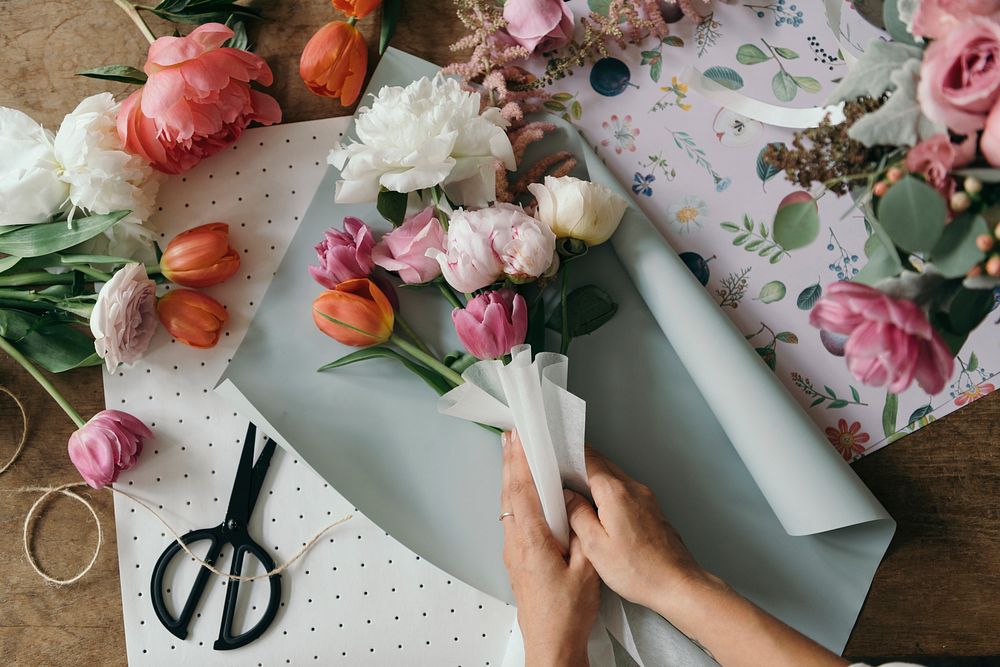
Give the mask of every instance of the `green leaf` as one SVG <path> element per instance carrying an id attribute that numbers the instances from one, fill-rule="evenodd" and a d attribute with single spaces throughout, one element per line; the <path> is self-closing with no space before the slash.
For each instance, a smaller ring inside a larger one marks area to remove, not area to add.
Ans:
<path id="1" fill-rule="evenodd" d="M 740 46 L 737 52 L 737 61 L 742 64 L 747 65 L 757 64 L 771 59 L 760 48 L 753 44 L 748 43 Z"/>
<path id="2" fill-rule="evenodd" d="M 650 75 L 651 79 L 655 82 L 659 81 L 661 75 L 663 62 L 662 57 L 653 61 L 650 67 Z"/>
<path id="3" fill-rule="evenodd" d="M 740 227 L 732 222 L 721 222 L 720 226 L 727 231 L 736 232 L 740 231 Z"/>
<path id="4" fill-rule="evenodd" d="M 462 352 L 450 361 L 446 361 L 446 365 L 457 373 L 461 374 L 470 367 L 480 360 L 467 352 Z"/>
<path id="5" fill-rule="evenodd" d="M 916 409 L 910 416 L 907 423 L 908 425 L 918 421 L 929 415 L 933 412 L 933 407 L 929 403 Z"/>
<path id="6" fill-rule="evenodd" d="M 837 409 L 847 407 L 849 404 L 849 402 L 843 399 L 838 399 L 833 401 L 827 405 L 827 409 Z"/>
<path id="7" fill-rule="evenodd" d="M 543 104 L 544 107 L 550 111 L 557 113 L 567 110 L 566 109 L 565 105 L 561 102 L 553 100 L 546 100 Z"/>
<path id="8" fill-rule="evenodd" d="M 829 396 L 832 398 L 836 399 L 837 397 L 836 393 L 832 388 L 827 385 L 824 385 L 824 388 Z"/>
<path id="9" fill-rule="evenodd" d="M 765 159 L 765 154 L 768 148 L 772 146 L 785 146 L 781 142 L 775 142 L 762 147 L 758 155 L 756 162 L 756 173 L 761 182 L 765 183 L 778 174 L 782 170 Z"/>
<path id="10" fill-rule="evenodd" d="M 381 216 L 395 227 L 400 226 L 404 222 L 407 205 L 408 194 L 385 189 L 381 189 L 377 197 L 376 207 Z"/>
<path id="11" fill-rule="evenodd" d="M 545 307 L 544 300 L 539 296 L 535 301 L 528 314 L 528 329 L 525 342 L 531 346 L 532 354 L 535 355 L 545 350 L 545 332 L 546 328 L 545 317 Z"/>
<path id="12" fill-rule="evenodd" d="M 785 250 L 789 251 L 807 246 L 818 237 L 820 225 L 819 216 L 815 202 L 811 201 L 799 202 L 785 205 L 778 210 L 773 221 L 773 239 Z"/>
<path id="13" fill-rule="evenodd" d="M 245 22 L 233 15 L 226 20 L 225 25 L 234 31 L 234 35 L 223 43 L 223 47 L 233 48 L 241 50 L 249 51 L 250 47 L 249 38 L 246 29 Z"/>
<path id="14" fill-rule="evenodd" d="M 750 238 L 750 234 L 744 233 L 735 237 L 732 241 L 733 245 L 739 246 L 746 242 Z"/>
<path id="15" fill-rule="evenodd" d="M 961 287 L 955 294 L 948 307 L 948 319 L 950 331 L 960 334 L 967 334 L 976 328 L 991 311 L 994 304 L 994 298 L 992 290 L 974 290 Z"/>
<path id="16" fill-rule="evenodd" d="M 6 257 L 0 258 L 0 274 L 12 268 L 20 262 L 22 258 L 14 256 L 10 256 Z"/>
<path id="17" fill-rule="evenodd" d="M 610 0 L 588 0 L 587 4 L 590 11 L 605 17 L 609 15 Z"/>
<path id="18" fill-rule="evenodd" d="M 744 214 L 743 219 L 743 225 L 746 230 L 753 233 L 754 228 L 754 224 L 750 217 L 746 214 Z"/>
<path id="19" fill-rule="evenodd" d="M 573 94 L 566 92 L 558 92 L 551 95 L 550 99 L 562 102 L 568 102 L 575 98 Z"/>
<path id="20" fill-rule="evenodd" d="M 754 349 L 772 371 L 776 370 L 776 357 L 775 350 L 773 345 L 762 347 L 757 347 Z"/>
<path id="21" fill-rule="evenodd" d="M 0 335 L 8 340 L 20 351 L 50 372 L 59 373 L 80 367 L 98 365 L 102 362 L 95 352 L 93 339 L 71 323 L 13 309 L 0 309 Z"/>
<path id="22" fill-rule="evenodd" d="M 883 432 L 886 437 L 890 436 L 896 432 L 896 422 L 898 410 L 898 395 L 887 392 L 882 414 L 882 422 Z"/>
<path id="23" fill-rule="evenodd" d="M 751 252 L 755 251 L 759 249 L 761 245 L 765 243 L 765 241 L 761 239 L 756 239 L 745 245 L 745 250 Z"/>
<path id="24" fill-rule="evenodd" d="M 664 38 L 662 41 L 663 44 L 672 47 L 677 47 L 679 48 L 684 46 L 684 42 L 682 38 L 675 36 L 671 35 Z"/>
<path id="25" fill-rule="evenodd" d="M 108 65 L 78 72 L 77 75 L 92 78 L 112 81 L 130 84 L 142 85 L 146 83 L 147 79 L 147 75 L 142 71 L 130 66 L 118 64 L 120 65 Z"/>
<path id="26" fill-rule="evenodd" d="M 872 40 L 867 49 L 847 71 L 840 83 L 828 99 L 828 105 L 864 97 L 878 98 L 895 86 L 890 77 L 893 72 L 901 68 L 910 60 L 920 61 L 922 57 L 922 49 L 895 41 Z"/>
<path id="27" fill-rule="evenodd" d="M 898 4 L 899 0 L 890 0 L 882 4 L 882 17 L 885 29 L 895 42 L 899 42 L 905 44 L 915 44 L 915 40 L 908 30 L 905 21 L 901 18 Z"/>
<path id="28" fill-rule="evenodd" d="M 574 290 L 567 296 L 567 306 L 569 321 L 569 333 L 571 337 L 578 337 L 592 333 L 610 320 L 617 313 L 618 306 L 605 291 L 593 285 L 585 285 Z M 547 328 L 561 332 L 562 326 L 561 308 L 556 308 L 548 319 Z"/>
<path id="29" fill-rule="evenodd" d="M 990 233 L 985 220 L 981 215 L 960 215 L 946 225 L 939 239 L 931 251 L 930 257 L 936 269 L 947 278 L 957 278 L 963 276 L 975 265 L 983 260 L 984 254 L 976 245 L 976 238 L 980 235 Z"/>
<path id="30" fill-rule="evenodd" d="M 384 0 L 382 12 L 379 45 L 379 55 L 384 54 L 388 47 L 397 25 L 402 6 L 402 0 Z"/>
<path id="31" fill-rule="evenodd" d="M 791 49 L 784 47 L 775 47 L 774 50 L 777 54 L 783 58 L 788 60 L 797 59 L 800 57 L 798 53 Z"/>
<path id="32" fill-rule="evenodd" d="M 971 352 L 969 359 L 966 365 L 966 370 L 970 372 L 977 370 L 979 367 L 979 361 L 977 356 L 975 352 Z"/>
<path id="33" fill-rule="evenodd" d="M 815 407 L 820 404 L 826 399 L 822 396 L 818 396 L 818 397 L 814 399 L 812 403 L 810 404 L 809 408 Z"/>
<path id="34" fill-rule="evenodd" d="M 448 392 L 453 388 L 451 384 L 434 371 L 415 362 L 390 347 L 376 346 L 362 349 L 352 353 L 319 368 L 316 372 L 322 372 L 342 367 L 362 361 L 378 358 L 384 358 L 397 361 L 419 377 L 440 395 Z"/>
<path id="35" fill-rule="evenodd" d="M 774 243 L 770 243 L 762 247 L 758 252 L 758 256 L 763 257 L 767 255 L 773 251 L 776 247 Z"/>
<path id="36" fill-rule="evenodd" d="M 860 402 L 860 396 L 858 391 L 853 385 L 849 385 L 850 390 L 854 401 L 856 402 Z"/>
<path id="37" fill-rule="evenodd" d="M 780 281 L 775 280 L 767 283 L 761 288 L 759 295 L 757 299 L 763 303 L 768 304 L 782 300 L 786 294 L 786 286 Z"/>
<path id="38" fill-rule="evenodd" d="M 819 93 L 822 87 L 819 81 L 813 77 L 805 76 L 793 76 L 792 78 L 797 86 L 808 93 Z"/>
<path id="39" fill-rule="evenodd" d="M 770 257 L 769 262 L 772 264 L 777 264 L 783 258 L 785 254 L 785 250 L 779 246 L 775 248 L 773 255 Z"/>
<path id="40" fill-rule="evenodd" d="M 793 77 L 783 70 L 779 70 L 772 79 L 772 89 L 776 98 L 783 102 L 790 102 L 795 98 L 798 87 Z"/>
<path id="41" fill-rule="evenodd" d="M 744 80 L 740 74 L 731 68 L 722 66 L 714 66 L 705 70 L 703 74 L 705 77 L 731 90 L 740 90 L 745 84 Z"/>
<path id="42" fill-rule="evenodd" d="M 779 341 L 790 344 L 798 344 L 799 340 L 796 334 L 792 332 L 787 331 L 783 331 L 778 333 L 775 338 Z"/>
<path id="43" fill-rule="evenodd" d="M 902 263 L 894 247 L 886 245 L 881 238 L 888 236 L 877 222 L 873 227 L 873 232 L 866 241 L 864 248 L 865 253 L 868 258 L 868 263 L 854 276 L 853 281 L 873 286 L 883 279 L 899 275 L 902 270 Z"/>
<path id="44" fill-rule="evenodd" d="M 35 257 L 57 252 L 79 244 L 101 233 L 129 214 L 131 211 L 119 211 L 108 214 L 75 219 L 71 225 L 65 221 L 60 221 L 22 226 L 12 231 L 0 236 L 0 253 L 23 257 Z"/>
<path id="45" fill-rule="evenodd" d="M 582 104 L 578 101 L 574 100 L 570 107 L 570 113 L 573 119 L 578 120 L 582 118 L 583 113 L 583 109 Z"/>
<path id="46" fill-rule="evenodd" d="M 798 296 L 796 300 L 797 307 L 802 310 L 810 311 L 822 294 L 822 287 L 818 282 L 803 289 Z"/>
<path id="47" fill-rule="evenodd" d="M 932 187 L 916 177 L 908 175 L 892 186 L 879 203 L 877 211 L 878 220 L 896 245 L 908 252 L 930 251 L 938 241 L 944 231 L 947 213 L 947 205 L 943 197 Z"/>

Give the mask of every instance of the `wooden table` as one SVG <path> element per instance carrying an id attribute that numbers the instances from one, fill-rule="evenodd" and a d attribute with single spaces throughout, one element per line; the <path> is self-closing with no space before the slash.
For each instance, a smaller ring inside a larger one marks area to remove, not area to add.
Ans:
<path id="1" fill-rule="evenodd" d="M 979 656 L 1000 654 L 1000 435 L 1000 396 L 999 392 L 857 463 L 855 469 L 899 523 L 897 535 L 879 571 L 846 653 L 852 656 Z M 125 664 L 125 651 L 111 493 L 91 493 L 105 526 L 105 543 L 94 570 L 77 585 L 56 589 L 45 584 L 30 569 L 23 555 L 20 537 L 23 518 L 35 496 L 14 491 L 26 485 L 53 485 L 79 479 L 64 450 L 73 425 L 21 369 L 5 357 L 0 358 L 0 382 L 22 397 L 31 416 L 29 444 L 16 465 L 0 478 L 0 665 Z M 0 0 L 3 64 L 0 70 L 0 105 L 21 108 L 52 129 L 83 96 L 107 89 L 122 95 L 129 87 L 76 77 L 75 71 L 103 64 L 124 63 L 141 66 L 147 44 L 111 0 L 70 1 Z M 263 3 L 270 21 L 252 32 L 260 52 L 273 68 L 276 82 L 270 91 L 278 98 L 288 123 L 345 113 L 336 103 L 309 95 L 297 76 L 298 55 L 312 32 L 335 15 L 326 1 Z M 69 500 L 56 500 L 37 522 L 35 548 L 43 565 L 56 575 L 68 575 L 86 563 L 97 533 L 85 508 Z M 394 46 L 442 64 L 449 60 L 448 46 L 459 28 L 449 7 L 433 0 L 408 0 Z M 87 369 L 58 376 L 56 382 L 86 416 L 104 408 L 100 370 Z M 21 428 L 12 401 L 0 396 L 0 459 L 6 459 Z M 370 17 L 360 23 L 371 44 L 376 21 Z M 153 21 L 154 32 L 167 34 L 166 27 Z"/>

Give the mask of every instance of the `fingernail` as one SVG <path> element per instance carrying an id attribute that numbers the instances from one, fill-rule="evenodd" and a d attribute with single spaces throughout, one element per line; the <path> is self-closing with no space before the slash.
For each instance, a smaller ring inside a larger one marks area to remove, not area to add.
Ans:
<path id="1" fill-rule="evenodd" d="M 503 432 L 502 437 L 502 445 L 504 448 L 508 447 L 510 443 L 510 439 L 511 435 L 510 432 Z"/>
<path id="2" fill-rule="evenodd" d="M 570 490 L 566 489 L 564 489 L 563 493 L 565 502 L 569 502 L 574 496 L 574 492 Z"/>

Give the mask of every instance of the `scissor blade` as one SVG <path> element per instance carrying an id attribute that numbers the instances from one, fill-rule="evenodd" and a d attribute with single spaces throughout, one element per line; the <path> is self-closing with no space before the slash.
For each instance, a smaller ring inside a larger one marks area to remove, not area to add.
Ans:
<path id="1" fill-rule="evenodd" d="M 276 444 L 274 440 L 268 438 L 263 448 L 254 465 L 252 479 L 249 504 L 248 515 L 252 515 L 256 503 L 269 467 L 270 461 L 275 450 Z"/>
<path id="2" fill-rule="evenodd" d="M 240 526 L 245 527 L 249 519 L 252 508 L 251 494 L 253 486 L 253 457 L 256 441 L 256 426 L 251 422 L 248 427 L 234 481 L 226 517 L 226 525 L 231 520 L 235 520 Z"/>

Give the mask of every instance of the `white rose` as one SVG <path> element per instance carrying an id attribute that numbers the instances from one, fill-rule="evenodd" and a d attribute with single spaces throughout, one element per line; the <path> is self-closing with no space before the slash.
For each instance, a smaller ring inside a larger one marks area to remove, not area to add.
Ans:
<path id="1" fill-rule="evenodd" d="M 131 364 L 140 359 L 148 347 L 157 327 L 156 302 L 156 283 L 148 277 L 144 266 L 138 262 L 124 266 L 102 287 L 91 315 L 90 327 L 95 339 L 95 349 L 99 357 L 103 358 L 109 371 L 113 371 L 120 363 Z"/>
<path id="2" fill-rule="evenodd" d="M 498 159 L 509 169 L 515 169 L 513 150 L 505 131 L 507 124 L 494 107 L 480 113 L 480 94 L 462 90 L 459 82 L 438 75 L 433 79 L 423 78 L 405 87 L 387 86 L 380 90 L 371 107 L 361 109 L 354 127 L 359 141 L 332 149 L 328 162 L 342 170 L 335 197 L 339 203 L 374 202 L 381 187 L 406 193 L 441 185 L 454 201 L 467 206 L 483 206 L 495 199 L 495 163 Z"/>
<path id="3" fill-rule="evenodd" d="M 580 240 L 591 246 L 598 245 L 606 241 L 618 227 L 628 205 L 626 201 L 605 186 L 568 176 L 558 177 L 547 176 L 542 184 L 532 184 L 527 187 L 538 203 L 536 217 L 549 226 L 558 238 L 571 238 Z"/>
<path id="4" fill-rule="evenodd" d="M 0 226 L 38 223 L 47 221 L 62 208 L 68 197 L 68 187 L 58 177 L 59 168 L 54 156 L 52 135 L 24 113 L 10 108 L 0 107 Z"/>

